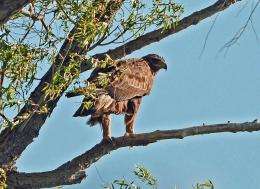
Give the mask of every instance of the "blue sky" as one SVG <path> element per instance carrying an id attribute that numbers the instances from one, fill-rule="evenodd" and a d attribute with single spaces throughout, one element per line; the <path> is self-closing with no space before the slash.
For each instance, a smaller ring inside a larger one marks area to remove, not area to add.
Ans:
<path id="1" fill-rule="evenodd" d="M 219 49 L 244 25 L 256 0 L 240 2 L 219 14 L 215 25 L 210 35 L 204 53 L 200 59 L 199 56 L 206 36 L 215 16 L 159 42 L 144 48 L 130 55 L 129 57 L 139 57 L 151 53 L 157 53 L 164 57 L 168 65 L 168 71 L 161 71 L 156 79 L 151 95 L 144 98 L 138 116 L 135 129 L 138 133 L 187 127 L 195 125 L 230 122 L 245 122 L 260 118 L 260 45 L 257 41 L 250 24 L 237 43 L 230 48 L 227 54 L 219 53 Z M 182 189 L 192 188 L 192 184 L 211 178 L 216 188 L 260 188 L 260 182 L 258 178 L 260 174 L 259 163 L 260 154 L 259 141 L 260 133 L 238 133 L 236 134 L 216 134 L 186 138 L 182 140 L 173 140 L 161 141 L 145 147 L 137 147 L 120 149 L 104 157 L 86 171 L 88 177 L 81 184 L 63 187 L 75 189 L 101 188 L 102 181 L 97 173 L 97 169 L 104 181 L 110 183 L 115 179 L 124 177 L 130 180 L 134 179 L 132 172 L 136 164 L 144 165 L 159 179 L 159 189 L 171 189 L 177 186 Z M 83 153 L 101 140 L 102 133 L 99 127 L 90 127 L 85 124 L 87 118 L 72 118 L 73 114 L 81 102 L 82 97 L 67 99 L 63 97 L 55 110 L 42 129 L 38 138 L 26 150 L 16 164 L 19 170 L 29 172 L 50 170 Z M 186 10 L 185 16 L 216 1 L 199 1 L 183 2 Z M 123 116 L 113 116 L 112 121 L 112 136 L 121 136 L 124 132 Z M 253 17 L 254 28 L 260 35 L 260 23 L 257 19 L 260 15 L 260 8 L 258 8 Z M 247 2 L 246 8 L 239 12 Z"/>

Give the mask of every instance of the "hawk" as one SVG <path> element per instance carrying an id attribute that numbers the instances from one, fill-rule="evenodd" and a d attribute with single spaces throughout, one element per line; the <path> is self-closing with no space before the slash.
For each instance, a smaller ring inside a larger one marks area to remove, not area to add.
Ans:
<path id="1" fill-rule="evenodd" d="M 154 54 L 150 54 L 140 58 L 136 58 L 117 60 L 114 65 L 107 68 L 98 68 L 94 69 L 87 81 L 91 83 L 101 74 L 108 73 L 113 73 L 109 75 L 109 84 L 105 88 L 103 93 L 98 94 L 93 105 L 90 108 L 86 109 L 82 103 L 79 109 L 75 112 L 74 117 L 81 116 L 91 116 L 87 123 L 92 126 L 100 122 L 103 130 L 103 140 L 111 140 L 111 121 L 110 114 L 125 114 L 125 123 L 126 129 L 125 136 L 134 136 L 134 124 L 141 101 L 143 96 L 149 95 L 151 91 L 153 84 L 154 79 L 156 75 L 160 69 L 168 69 L 164 59 L 158 55 Z M 120 74 L 118 74 L 118 70 L 122 70 Z M 88 100 L 86 96 L 83 102 Z"/>

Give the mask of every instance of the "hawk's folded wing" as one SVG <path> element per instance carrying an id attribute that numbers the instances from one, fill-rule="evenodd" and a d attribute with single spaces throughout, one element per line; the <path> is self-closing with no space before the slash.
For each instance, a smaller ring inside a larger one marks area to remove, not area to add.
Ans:
<path id="1" fill-rule="evenodd" d="M 142 59 L 128 59 L 128 61 L 126 61 L 118 62 L 117 66 L 118 64 L 119 69 L 123 69 L 123 70 L 122 74 L 118 77 L 113 77 L 113 79 L 107 89 L 109 95 L 117 101 L 119 101 L 131 99 L 135 97 L 142 96 L 143 96 L 150 93 L 152 87 L 154 76 L 151 71 L 149 65 Z"/>

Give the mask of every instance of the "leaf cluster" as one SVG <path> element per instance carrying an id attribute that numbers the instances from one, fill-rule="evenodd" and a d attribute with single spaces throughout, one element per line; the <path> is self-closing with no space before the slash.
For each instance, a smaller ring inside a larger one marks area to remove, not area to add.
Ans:
<path id="1" fill-rule="evenodd" d="M 147 184 L 150 188 L 156 189 L 157 187 L 157 181 L 148 169 L 147 169 L 143 166 L 136 166 L 134 173 L 138 180 L 142 182 L 143 183 Z M 137 182 L 133 181 L 130 181 L 132 182 L 127 181 L 124 177 L 123 179 L 116 180 L 110 185 L 102 187 L 105 189 L 117 189 L 115 188 L 124 189 L 141 189 L 141 186 L 135 183 Z"/>
<path id="2" fill-rule="evenodd" d="M 198 183 L 192 187 L 194 188 L 192 189 L 214 189 L 214 185 L 213 184 L 210 180 L 207 180 L 202 183 Z"/>
<path id="3" fill-rule="evenodd" d="M 7 189 L 8 187 L 7 183 L 6 185 L 7 178 L 5 170 L 4 170 L 0 168 L 0 189 Z"/>
<path id="4" fill-rule="evenodd" d="M 3 114 L 7 108 L 8 109 L 12 108 L 19 111 L 21 106 L 26 100 L 29 92 L 33 85 L 33 83 L 36 79 L 37 69 L 38 64 L 44 59 L 44 52 L 41 48 L 32 47 L 26 44 L 20 43 L 11 43 L 4 40 L 0 38 L 0 63 L 1 67 L 0 74 L 0 112 Z M 8 120 L 5 118 L 1 124 L 8 124 Z"/>
<path id="5" fill-rule="evenodd" d="M 171 0 L 166 1 L 160 0 L 154 0 L 149 2 L 142 0 L 132 0 L 125 4 L 125 5 L 118 14 L 115 19 L 113 26 L 109 32 L 109 36 L 113 36 L 110 34 L 114 34 L 114 38 L 105 41 L 100 45 L 105 45 L 113 43 L 117 44 L 118 43 L 124 43 L 133 38 L 135 38 L 156 27 L 162 27 L 166 30 L 174 27 L 177 22 L 184 11 L 184 7 L 182 5 L 178 4 Z"/>
<path id="6" fill-rule="evenodd" d="M 136 166 L 134 171 L 134 175 L 136 176 L 138 180 L 136 181 L 128 181 L 126 178 L 115 180 L 114 181 L 112 184 L 103 186 L 104 189 L 139 189 L 143 188 L 144 185 L 142 184 L 146 184 L 149 188 L 155 189 L 158 187 L 157 180 L 151 173 L 148 169 L 143 166 Z M 214 185 L 213 184 L 210 180 L 207 180 L 202 183 L 197 183 L 197 184 L 192 186 L 193 188 L 194 189 L 214 189 Z M 141 181 L 141 184 L 137 184 L 137 181 Z"/>

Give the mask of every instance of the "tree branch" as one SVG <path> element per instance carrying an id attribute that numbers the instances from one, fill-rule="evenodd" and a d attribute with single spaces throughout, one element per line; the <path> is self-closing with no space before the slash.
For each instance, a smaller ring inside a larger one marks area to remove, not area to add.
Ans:
<path id="1" fill-rule="evenodd" d="M 46 23 L 45 22 L 45 15 L 41 14 L 38 15 L 26 10 L 22 9 L 20 12 L 25 16 L 29 17 L 35 21 L 37 20 L 41 22 L 46 31 L 47 32 L 51 31 L 50 30 Z M 29 30 L 28 31 L 29 33 Z"/>
<path id="2" fill-rule="evenodd" d="M 118 59 L 124 57 L 125 53 L 127 55 L 146 46 L 152 44 L 150 43 L 158 42 L 163 39 L 171 35 L 179 32 L 189 27 L 190 26 L 198 24 L 201 21 L 217 13 L 226 9 L 231 5 L 242 0 L 218 0 L 216 3 L 199 11 L 195 12 L 179 21 L 176 24 L 175 22 L 171 28 L 172 29 L 165 30 L 162 28 L 153 31 L 145 34 L 129 42 L 114 49 L 108 51 L 104 53 L 97 54 L 92 57 L 96 58 L 101 59 L 107 54 L 113 59 Z M 82 69 L 80 70 L 85 71 L 83 67 Z"/>
<path id="3" fill-rule="evenodd" d="M 252 122 L 238 123 L 227 123 L 210 125 L 196 126 L 182 129 L 159 131 L 159 130 L 152 132 L 148 133 L 136 134 L 135 137 L 122 137 L 114 138 L 112 143 L 108 142 L 106 143 L 102 142 L 96 145 L 92 148 L 81 155 L 77 157 L 72 160 L 65 163 L 56 169 L 52 171 L 39 173 L 27 173 L 11 172 L 8 174 L 7 183 L 10 188 L 33 188 L 52 187 L 60 185 L 64 185 L 73 184 L 81 182 L 86 176 L 84 171 L 94 163 L 104 156 L 112 151 L 125 147 L 141 146 L 145 146 L 151 143 L 157 142 L 161 140 L 174 139 L 182 139 L 186 137 L 193 136 L 217 133 L 229 132 L 233 133 L 240 132 L 247 132 L 260 131 L 260 123 L 256 120 Z"/>
<path id="4" fill-rule="evenodd" d="M 260 3 L 260 0 L 258 0 L 254 6 L 248 18 L 243 26 L 243 27 L 240 28 L 235 34 L 232 39 L 225 43 L 223 47 L 219 50 L 219 52 L 224 51 L 222 50 L 227 49 L 233 45 L 236 44 L 243 34 L 250 23 L 251 23 L 252 19 L 252 18 Z M 254 29 L 253 30 L 254 32 Z"/>
<path id="5" fill-rule="evenodd" d="M 45 17 L 46 16 L 41 14 L 37 15 L 29 11 L 22 9 L 20 12 L 25 16 L 29 17 L 34 20 L 44 20 Z"/>
<path id="6" fill-rule="evenodd" d="M 1 0 L 0 13 L 0 26 L 7 22 L 10 17 L 17 12 L 23 7 L 27 4 L 31 2 L 33 0 Z"/>

